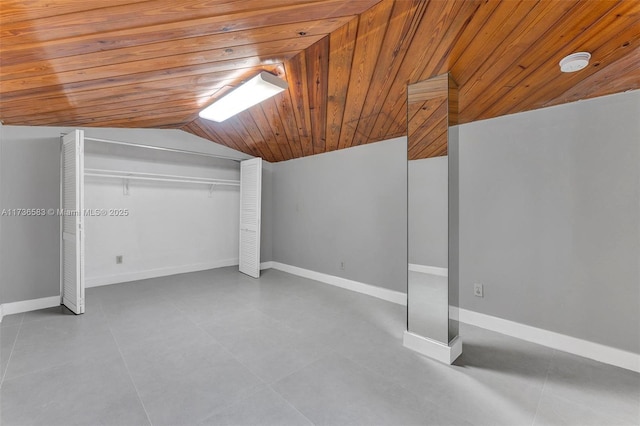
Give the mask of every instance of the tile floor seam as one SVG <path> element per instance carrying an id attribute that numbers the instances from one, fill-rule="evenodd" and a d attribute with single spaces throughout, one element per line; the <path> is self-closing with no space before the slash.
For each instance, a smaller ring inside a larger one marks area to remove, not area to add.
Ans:
<path id="1" fill-rule="evenodd" d="M 259 390 L 259 386 L 264 385 L 268 386 L 268 384 L 264 382 L 257 385 L 247 389 L 246 393 L 240 397 L 235 401 L 226 403 L 217 409 L 214 410 L 205 415 L 196 422 L 196 424 L 200 424 L 205 421 L 209 418 L 219 413 L 220 413 L 229 408 L 234 407 L 237 402 L 243 399 L 251 396 Z M 249 369 L 249 373 L 255 375 Z M 244 367 L 247 368 L 244 364 L 240 364 Z M 256 377 L 261 380 L 257 375 Z"/>
<path id="2" fill-rule="evenodd" d="M 29 312 L 26 312 L 22 317 L 21 321 L 21 325 L 26 325 L 36 323 L 43 321 L 47 321 L 50 319 L 46 318 L 38 319 L 34 319 L 26 321 L 25 320 L 26 314 Z M 57 308 L 59 306 L 66 306 L 62 304 L 61 304 L 53 307 L 53 308 Z M 47 309 L 51 309 L 49 308 L 44 308 Z M 32 312 L 34 311 L 29 311 Z"/>
<path id="3" fill-rule="evenodd" d="M 543 382 L 538 400 L 532 421 L 531 426 L 535 425 L 538 414 L 544 393 L 544 392 L 551 369 L 555 355 L 557 351 L 555 349 L 551 354 L 547 367 L 545 378 Z"/>
<path id="4" fill-rule="evenodd" d="M 305 368 L 321 360 L 332 353 L 338 353 L 332 350 L 329 354 L 323 354 L 323 355 L 303 365 L 299 368 L 272 382 L 271 383 L 266 381 L 256 374 L 253 371 L 249 366 L 239 359 L 222 343 L 218 341 L 205 330 L 203 330 L 207 335 L 211 336 L 213 340 L 217 343 L 229 354 L 244 367 L 248 369 L 251 373 L 260 379 L 264 384 L 268 386 L 281 380 L 291 375 L 296 373 Z"/>
<path id="5" fill-rule="evenodd" d="M 22 328 L 22 322 L 24 318 L 24 314 L 21 318 L 20 324 L 18 326 L 18 330 L 10 351 L 9 356 L 7 360 L 7 364 L 4 371 L 3 372 L 2 377 L 0 381 L 0 387 L 2 387 L 5 381 L 6 375 L 9 369 L 10 364 L 15 347 L 17 343 L 20 332 Z"/>
<path id="6" fill-rule="evenodd" d="M 180 315 L 197 327 L 206 333 L 206 331 L 201 328 L 198 323 L 191 318 L 187 314 L 174 300 L 174 299 L 165 295 L 164 293 L 160 292 L 159 294 L 161 298 L 169 302 L 174 308 L 174 309 L 180 313 Z"/>
<path id="7" fill-rule="evenodd" d="M 264 311 L 259 308 L 255 308 L 256 311 L 267 317 L 271 320 L 286 328 L 291 331 L 296 332 L 296 330 L 288 325 L 287 323 L 280 319 L 276 318 L 272 316 L 268 313 Z"/>
<path id="8" fill-rule="evenodd" d="M 268 385 L 268 383 L 258 376 L 243 362 L 234 355 L 227 347 L 208 332 L 201 327 L 200 325 L 189 318 L 186 319 L 189 321 L 200 330 L 203 332 L 217 344 L 229 355 L 236 361 L 245 368 L 253 375 L 260 380 L 263 384 Z"/>
<path id="9" fill-rule="evenodd" d="M 286 375 L 270 384 L 266 385 L 275 392 L 282 398 L 291 406 L 305 418 L 309 420 L 311 424 L 315 425 L 315 423 L 302 413 L 287 399 L 285 395 L 284 395 L 272 386 L 272 385 L 282 381 L 293 375 L 301 370 L 297 370 Z M 328 357 L 332 355 L 336 355 L 344 357 L 344 355 L 340 353 L 336 350 L 331 350 L 330 352 L 311 362 L 304 367 L 304 369 L 314 364 L 319 362 Z"/>
<path id="10" fill-rule="evenodd" d="M 125 367 L 127 374 L 132 385 L 136 393 L 136 395 L 142 407 L 148 422 L 150 426 L 154 426 L 152 422 L 146 407 L 131 373 L 129 366 L 123 354 L 119 344 L 112 330 L 101 303 L 99 303 L 100 310 L 101 310 L 107 324 L 107 328 L 118 350 L 119 355 Z"/>
<path id="11" fill-rule="evenodd" d="M 265 383 L 270 386 L 273 383 L 275 383 L 293 374 L 297 373 L 303 369 L 308 367 L 315 363 L 316 363 L 322 360 L 328 356 L 334 353 L 344 356 L 342 355 L 337 352 L 332 350 L 331 352 L 324 354 L 305 364 L 291 372 L 280 378 L 270 383 Z"/>
<path id="12" fill-rule="evenodd" d="M 589 411 L 593 411 L 593 409 L 588 405 L 578 401 L 570 399 L 565 396 L 559 395 L 549 395 L 550 398 L 558 399 L 566 402 L 572 404 L 585 408 Z M 554 350 L 551 360 L 548 367 L 547 374 L 542 390 L 540 399 L 541 401 L 544 394 L 544 390 L 551 371 L 553 360 L 558 353 L 565 353 L 559 350 Z M 627 424 L 625 419 L 620 418 L 613 414 L 609 414 L 609 416 L 614 417 L 619 423 L 617 424 L 623 425 Z M 540 400 L 536 412 L 536 416 L 534 416 L 534 421 L 537 416 L 540 403 Z M 638 424 L 640 426 L 640 418 Z"/>
<path id="13" fill-rule="evenodd" d="M 330 353 L 308 365 L 320 362 L 325 358 L 333 355 L 341 357 L 350 362 L 352 362 L 362 368 L 367 372 L 371 373 L 375 376 L 387 382 L 389 382 L 403 389 L 419 399 L 423 406 L 426 402 L 435 406 L 439 405 L 435 402 L 424 398 L 416 393 L 401 385 L 393 379 L 390 379 L 359 363 L 337 350 L 332 350 Z M 456 414 L 448 413 L 452 418 L 460 422 L 471 423 Z M 286 397 L 269 385 L 275 392 L 291 405 L 292 405 Z M 292 373 L 273 383 L 275 384 L 285 379 L 295 373 Z M 390 422 L 389 424 L 380 424 L 380 426 L 399 426 Z M 357 423 L 352 426 L 363 426 L 365 424 Z M 439 424 L 434 426 L 445 426 Z M 316 424 L 310 420 L 312 424 Z M 300 413 L 306 418 L 303 413 Z M 411 426 L 409 425 L 401 425 L 404 426 Z"/>
<path id="14" fill-rule="evenodd" d="M 309 421 L 310 424 L 315 425 L 316 425 L 314 422 L 305 415 L 283 395 L 280 393 L 269 384 L 267 386 L 275 393 L 278 395 L 292 408 L 304 418 Z"/>
<path id="15" fill-rule="evenodd" d="M 267 382 L 259 376 L 254 373 L 248 366 L 227 349 L 227 347 L 220 342 L 213 336 L 205 330 L 197 323 L 187 316 L 178 306 L 174 304 L 175 308 L 193 325 L 210 337 L 214 342 L 220 346 L 220 348 L 230 356 L 243 367 L 246 369 L 248 373 L 252 375 L 260 381 L 262 385 L 270 386 Z M 234 402 L 230 402 L 221 407 L 220 408 L 209 413 L 197 421 L 201 423 L 210 417 L 225 410 L 226 409 L 234 406 Z M 259 385 L 257 385 L 247 389 L 247 394 L 242 397 L 247 397 L 253 395 L 252 391 L 256 389 Z"/>
<path id="16" fill-rule="evenodd" d="M 235 360 L 240 363 L 243 367 L 247 368 L 251 373 L 251 374 L 255 375 L 248 367 L 232 353 L 228 350 L 226 346 L 224 345 L 208 332 L 202 328 L 200 324 L 196 322 L 191 318 L 187 315 L 185 313 L 179 306 L 171 301 L 175 308 L 185 319 L 185 320 L 189 322 L 201 331 L 203 332 L 217 344 L 229 355 Z M 265 384 L 268 384 L 261 379 L 261 378 L 256 376 L 256 377 Z"/>
<path id="17" fill-rule="evenodd" d="M 588 405 L 568 398 L 564 396 L 558 395 L 549 396 L 549 397 L 558 400 L 584 408 L 588 411 L 595 412 L 595 411 L 592 407 Z M 627 420 L 616 416 L 615 414 L 608 413 L 607 415 L 612 418 L 617 423 L 612 423 L 612 425 L 631 425 Z M 637 424 L 640 425 L 640 418 Z"/>
<path id="18" fill-rule="evenodd" d="M 220 342 L 208 332 L 200 327 L 196 323 L 196 326 L 208 336 L 217 344 L 221 347 L 222 350 L 230 356 L 241 365 L 248 370 L 248 371 L 262 382 L 262 384 L 268 385 L 268 383 L 263 379 L 255 374 L 248 365 L 247 365 L 241 360 L 234 355 L 224 344 Z"/>
<path id="19" fill-rule="evenodd" d="M 20 379 L 31 375 L 45 372 L 49 370 L 66 366 L 73 363 L 75 361 L 67 361 L 69 362 L 65 362 L 47 367 L 39 369 L 38 369 L 24 373 L 8 378 L 5 381 L 3 378 L 3 382 L 6 381 L 12 381 L 16 379 Z"/>
<path id="20" fill-rule="evenodd" d="M 340 352 L 336 350 L 335 352 L 339 355 L 353 362 L 359 366 L 372 373 L 384 380 L 390 381 L 406 390 L 416 396 L 423 398 L 423 396 L 419 395 L 415 392 L 394 379 L 392 379 L 381 374 L 379 372 L 364 364 L 363 364 L 353 357 L 346 354 Z M 426 399 L 430 402 L 436 402 Z M 429 361 L 437 362 L 430 359 Z"/>
<path id="21" fill-rule="evenodd" d="M 381 374 L 375 370 L 363 364 L 349 356 L 336 351 L 337 354 L 353 362 L 367 371 L 373 374 L 382 379 L 390 382 L 398 386 L 413 395 L 420 399 L 423 403 L 427 403 L 432 404 L 438 406 L 438 402 L 431 399 L 414 391 L 402 383 L 396 380 L 385 376 Z M 462 421 L 469 421 L 464 418 L 455 414 L 449 413 L 448 414 L 457 420 Z M 452 368 L 452 364 L 444 367 Z M 433 360 L 429 359 L 429 361 L 438 362 Z"/>

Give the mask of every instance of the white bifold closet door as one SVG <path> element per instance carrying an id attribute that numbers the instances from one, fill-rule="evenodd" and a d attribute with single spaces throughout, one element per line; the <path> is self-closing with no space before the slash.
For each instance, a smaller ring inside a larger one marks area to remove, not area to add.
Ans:
<path id="1" fill-rule="evenodd" d="M 84 295 L 84 178 L 84 131 L 76 130 L 62 137 L 63 141 L 61 157 L 61 173 L 62 177 L 61 206 L 64 211 L 61 222 L 62 231 L 61 252 L 61 278 L 62 304 L 76 314 L 81 314 L 85 312 Z"/>
<path id="2" fill-rule="evenodd" d="M 255 278 L 260 277 L 260 241 L 261 229 L 260 225 L 261 215 L 261 194 L 262 158 L 256 158 L 249 160 L 241 161 L 240 208 L 239 262 L 239 270 L 243 273 Z"/>

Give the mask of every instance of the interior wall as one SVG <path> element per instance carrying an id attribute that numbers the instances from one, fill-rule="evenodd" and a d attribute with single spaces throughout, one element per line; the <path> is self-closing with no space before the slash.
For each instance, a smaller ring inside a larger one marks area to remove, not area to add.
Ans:
<path id="1" fill-rule="evenodd" d="M 273 210 L 273 257 L 274 261 L 406 293 L 407 277 L 407 202 L 406 183 L 407 177 L 406 138 L 398 138 L 382 142 L 273 164 Z"/>
<path id="2" fill-rule="evenodd" d="M 640 354 L 640 120 L 640 90 L 467 124 L 460 127 L 460 307 L 627 350 Z M 473 297 L 473 283 L 484 283 L 484 298 Z"/>
<path id="3" fill-rule="evenodd" d="M 0 121 L 0 212 L 1 212 L 4 205 L 3 194 L 2 162 L 2 156 L 3 146 L 2 142 L 3 138 L 3 125 Z M 3 230 L 2 232 L 3 222 L 2 215 L 0 214 L 0 280 L 3 276 L 2 261 L 2 252 Z M 4 298 L 4 286 L 0 284 L 0 322 L 3 315 L 2 302 Z"/>
<path id="4" fill-rule="evenodd" d="M 39 217 L 11 216 L 0 216 L 0 281 L 1 285 L 0 304 L 59 295 L 59 217 L 48 215 Z M 59 136 L 73 129 L 57 127 L 1 126 L 0 131 L 0 208 L 5 209 L 26 208 L 59 209 Z M 239 158 L 249 158 L 246 155 L 178 130 L 126 129 L 104 129 L 86 128 L 86 136 L 205 152 Z M 179 195 L 166 196 L 172 192 L 163 192 L 162 197 L 174 201 L 175 206 L 183 205 L 186 210 L 193 200 L 199 200 L 204 204 L 192 206 L 202 217 L 203 229 L 210 225 L 209 220 L 214 221 L 214 216 L 209 216 L 203 206 L 215 201 L 208 198 L 208 189 L 194 188 L 191 201 L 179 199 Z M 104 185 L 102 195 L 95 193 L 89 194 L 90 202 L 102 203 L 110 197 L 115 200 L 122 196 L 122 185 L 113 183 Z M 157 221 L 159 212 L 148 212 L 147 216 L 155 219 L 161 228 L 149 236 L 156 239 L 162 236 L 179 239 L 183 237 Z M 136 202 L 142 198 L 134 197 L 144 186 L 133 184 L 128 201 Z M 216 253 L 204 248 L 199 255 L 209 258 Z M 139 161 L 134 157 L 127 159 L 120 159 L 129 165 Z M 115 252 L 108 255 L 110 265 L 115 266 Z M 175 215 L 184 215 L 183 211 L 174 210 Z M 193 254 L 196 244 L 186 251 Z M 170 257 L 175 260 L 177 255 L 175 251 Z M 155 163 L 163 163 L 153 156 Z M 237 225 L 233 233 L 237 239 Z M 180 259 L 192 264 L 192 260 Z M 103 231 L 110 228 L 105 225 Z M 180 172 L 174 168 L 173 173 Z M 91 228 L 91 217 L 88 224 Z M 224 173 L 220 176 L 230 176 Z M 84 208 L 91 208 L 90 204 Z"/>
<path id="5" fill-rule="evenodd" d="M 273 246 L 273 188 L 273 165 L 270 163 L 263 160 L 262 181 L 261 226 L 261 240 L 260 245 L 261 251 L 260 253 L 261 263 L 265 262 L 269 262 L 273 260 L 272 248 Z"/>
<path id="6" fill-rule="evenodd" d="M 55 296 L 59 294 L 59 217 L 52 215 L 34 216 L 2 214 L 0 218 L 0 303 L 6 303 Z M 45 128 L 20 128 L 12 126 L 3 126 L 0 130 L 0 176 L 0 210 L 25 209 L 59 209 L 59 168 L 60 161 L 59 136 Z"/>

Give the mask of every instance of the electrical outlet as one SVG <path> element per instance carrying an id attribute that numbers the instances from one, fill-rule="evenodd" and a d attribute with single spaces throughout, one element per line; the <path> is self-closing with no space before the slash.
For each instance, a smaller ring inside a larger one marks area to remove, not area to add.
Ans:
<path id="1" fill-rule="evenodd" d="M 117 257 L 116 255 L 116 264 L 122 264 L 123 262 L 123 257 L 122 255 L 118 255 Z"/>
<path id="2" fill-rule="evenodd" d="M 483 297 L 483 285 L 478 283 L 477 283 L 475 284 L 474 285 L 474 295 L 477 297 Z"/>
<path id="3" fill-rule="evenodd" d="M 345 270 L 345 262 L 343 261 L 341 261 L 340 265 L 340 269 L 343 270 Z"/>

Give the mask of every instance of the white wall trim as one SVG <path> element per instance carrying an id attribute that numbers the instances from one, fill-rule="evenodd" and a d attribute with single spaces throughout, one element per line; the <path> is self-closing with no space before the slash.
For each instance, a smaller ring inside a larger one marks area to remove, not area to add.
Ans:
<path id="1" fill-rule="evenodd" d="M 36 299 L 20 301 L 16 302 L 4 303 L 1 308 L 3 315 L 9 315 L 43 309 L 61 305 L 60 295 L 56 296 L 48 297 Z"/>
<path id="2" fill-rule="evenodd" d="M 406 331 L 405 330 L 403 337 L 403 345 L 412 350 L 441 362 L 448 364 L 452 364 L 462 353 L 462 341 L 458 335 L 449 345 Z"/>
<path id="3" fill-rule="evenodd" d="M 228 259 L 210 262 L 161 268 L 139 271 L 93 277 L 87 277 L 85 280 L 85 287 L 87 288 L 126 282 L 172 275 L 206 270 L 238 265 L 238 257 L 232 259 Z"/>
<path id="4" fill-rule="evenodd" d="M 0 324 L 2 321 L 2 319 L 4 315 L 3 312 L 3 305 L 0 304 Z"/>
<path id="5" fill-rule="evenodd" d="M 272 261 L 265 261 L 267 262 L 262 262 L 260 265 L 260 269 L 263 270 L 274 268 L 273 267 L 274 262 Z"/>
<path id="6" fill-rule="evenodd" d="M 440 276 L 448 276 L 448 268 L 437 267 L 417 264 L 409 264 L 408 269 L 409 271 L 422 273 Z"/>
<path id="7" fill-rule="evenodd" d="M 459 313 L 459 320 L 462 322 L 538 344 L 591 359 L 640 373 L 640 354 L 630 352 L 593 342 L 508 320 L 460 308 Z"/>
<path id="8" fill-rule="evenodd" d="M 344 278 L 318 272 L 285 264 L 277 262 L 266 262 L 261 264 L 261 268 L 264 266 L 270 265 L 271 268 L 321 282 L 364 294 L 394 303 L 406 306 L 407 297 L 406 293 L 388 289 Z"/>

